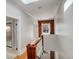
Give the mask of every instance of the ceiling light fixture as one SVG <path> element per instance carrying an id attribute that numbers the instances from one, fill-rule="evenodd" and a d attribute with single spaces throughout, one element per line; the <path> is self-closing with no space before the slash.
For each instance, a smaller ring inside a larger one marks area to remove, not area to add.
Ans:
<path id="1" fill-rule="evenodd" d="M 21 0 L 24 4 L 28 4 L 39 1 L 40 0 Z"/>

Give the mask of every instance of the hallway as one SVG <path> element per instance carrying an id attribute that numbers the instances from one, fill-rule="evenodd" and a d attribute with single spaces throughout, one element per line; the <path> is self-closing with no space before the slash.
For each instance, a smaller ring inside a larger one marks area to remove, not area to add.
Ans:
<path id="1" fill-rule="evenodd" d="M 15 30 L 14 28 L 10 29 L 13 30 L 14 34 L 12 34 L 12 37 L 10 35 L 10 39 L 11 37 L 12 39 L 10 43 L 10 44 L 7 42 L 5 42 L 9 44 L 8 45 L 12 46 L 15 49 L 9 48 L 11 47 L 7 48 L 6 46 L 7 50 L 7 55 L 6 53 L 7 59 L 40 59 L 38 58 L 45 59 L 52 59 L 51 56 L 52 56 L 56 57 L 53 59 L 71 59 L 73 58 L 73 54 L 72 49 L 73 51 L 73 45 L 72 47 L 73 43 L 73 4 L 71 1 L 70 4 L 66 4 L 67 2 L 69 3 L 68 0 L 38 0 L 32 1 L 34 0 L 29 1 L 21 0 L 7 0 L 6 3 L 6 17 L 14 18 L 12 20 L 12 22 L 15 18 L 17 21 L 15 24 Z M 49 51 L 54 51 L 53 55 L 49 53 L 51 52 Z M 65 3 L 67 8 L 67 9 L 64 10 L 65 6 L 64 7 Z M 11 21 L 11 19 L 8 20 Z M 48 52 L 47 54 L 45 53 Z M 18 50 L 15 50 L 16 49 Z"/>

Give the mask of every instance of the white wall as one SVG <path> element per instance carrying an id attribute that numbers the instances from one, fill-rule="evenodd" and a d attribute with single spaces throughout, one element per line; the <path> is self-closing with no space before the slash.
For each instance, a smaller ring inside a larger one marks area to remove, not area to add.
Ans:
<path id="1" fill-rule="evenodd" d="M 61 2 L 56 15 L 54 19 L 55 19 L 55 29 L 56 39 L 54 44 L 52 41 L 52 45 L 54 46 L 52 46 L 55 51 L 56 49 L 57 53 L 58 51 L 59 59 L 73 59 L 73 5 L 71 5 L 64 13 L 64 5 L 63 1 Z M 35 31 L 36 31 L 37 27 L 36 23 L 34 29 L 35 30 L 34 33 L 35 33 L 34 36 L 35 37 L 37 37 L 36 33 L 37 34 Z M 49 38 L 46 38 L 48 37 L 48 35 L 45 39 L 48 39 L 49 39 Z M 49 48 L 51 47 L 49 44 Z M 49 43 L 46 44 L 48 45 Z M 51 39 L 52 39 L 51 37 L 50 40 Z M 36 22 L 36 21 L 35 20 L 35 22 Z"/>
<path id="2" fill-rule="evenodd" d="M 58 35 L 57 39 L 58 37 L 60 51 L 59 52 L 59 59 L 73 59 L 73 4 L 71 5 L 70 6 L 64 13 L 64 19 L 62 18 L 63 19 L 59 19 L 61 20 L 57 22 L 58 17 L 56 20 L 56 25 L 55 23 L 56 28 L 54 29 L 56 29 L 55 33 L 57 34 L 55 35 Z M 63 6 L 64 6 L 64 5 L 63 4 Z M 62 9 L 62 8 L 61 7 L 61 9 Z M 60 11 L 59 12 L 60 14 Z"/>
<path id="3" fill-rule="evenodd" d="M 59 42 L 57 38 L 57 35 L 52 34 L 50 35 L 44 35 L 44 50 L 48 52 L 53 51 L 57 51 L 55 52 L 59 51 L 59 45 L 58 47 L 59 43 Z"/>
<path id="4" fill-rule="evenodd" d="M 32 26 L 33 23 L 32 22 L 33 18 L 24 12 L 19 8 L 18 9 L 19 6 L 15 4 L 16 3 L 9 1 L 11 0 L 7 0 L 6 5 L 6 15 L 10 17 L 16 18 L 18 23 L 17 28 L 17 37 L 18 49 L 19 53 L 25 48 L 26 48 L 27 43 L 32 39 L 33 39 L 33 30 L 32 32 L 33 28 L 33 24 Z"/>
<path id="5" fill-rule="evenodd" d="M 21 48 L 22 50 L 25 46 L 26 48 L 26 46 L 33 38 L 33 25 L 32 21 L 33 19 L 28 15 L 26 15 L 25 13 L 23 14 L 21 20 L 22 18 L 21 23 L 21 41 L 22 45 L 21 43 Z"/>
<path id="6" fill-rule="evenodd" d="M 38 21 L 33 21 L 35 22 L 37 22 L 33 24 L 33 37 L 36 38 L 38 37 L 38 23 L 37 25 Z"/>

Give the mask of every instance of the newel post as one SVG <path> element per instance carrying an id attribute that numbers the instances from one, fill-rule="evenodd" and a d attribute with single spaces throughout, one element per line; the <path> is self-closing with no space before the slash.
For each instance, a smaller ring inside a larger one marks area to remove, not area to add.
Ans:
<path id="1" fill-rule="evenodd" d="M 27 47 L 27 58 L 30 59 L 36 59 L 36 45 L 34 45 L 28 44 Z"/>

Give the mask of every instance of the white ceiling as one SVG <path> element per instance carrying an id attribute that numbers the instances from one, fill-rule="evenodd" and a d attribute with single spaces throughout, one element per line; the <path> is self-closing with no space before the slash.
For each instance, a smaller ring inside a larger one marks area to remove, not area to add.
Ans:
<path id="1" fill-rule="evenodd" d="M 59 5 L 61 1 L 62 0 L 40 0 L 37 2 L 32 3 L 27 5 L 23 4 L 21 0 L 10 0 L 17 3 L 25 12 L 29 14 L 33 17 L 37 19 L 51 18 L 53 18 L 54 17 L 58 7 L 59 7 Z"/>

